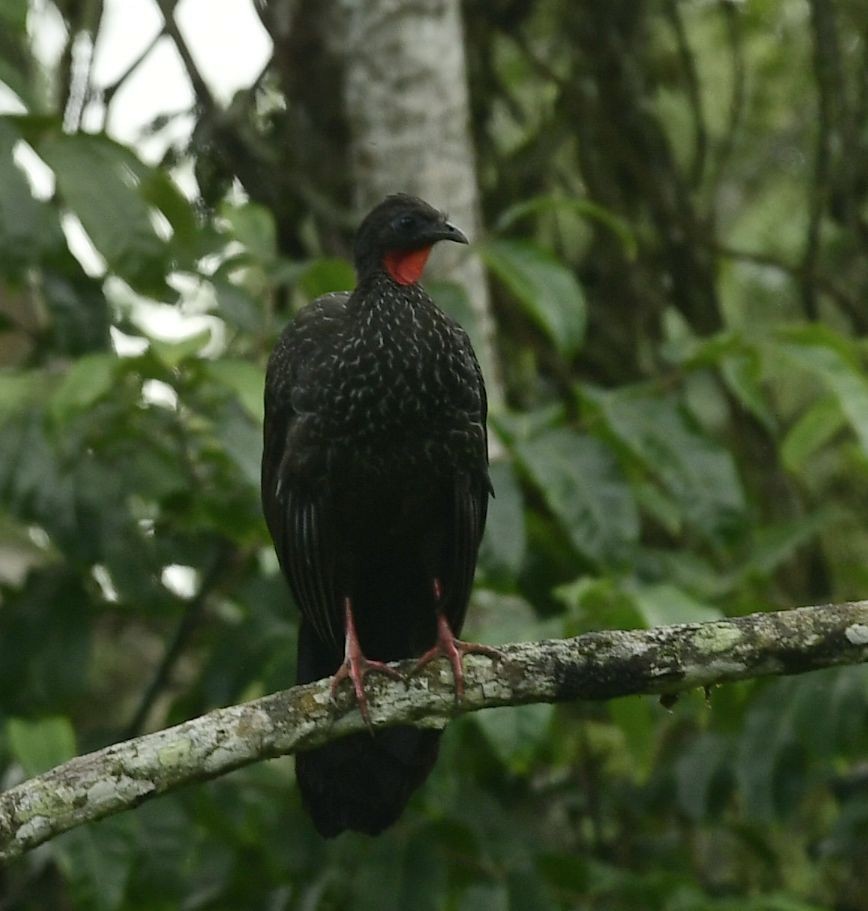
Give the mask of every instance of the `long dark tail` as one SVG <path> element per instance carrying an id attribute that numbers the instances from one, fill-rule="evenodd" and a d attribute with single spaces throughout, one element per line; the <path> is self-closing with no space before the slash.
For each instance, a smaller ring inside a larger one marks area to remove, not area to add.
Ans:
<path id="1" fill-rule="evenodd" d="M 407 726 L 398 726 L 374 734 L 364 733 L 349 736 L 296 756 L 296 772 L 303 803 L 320 834 L 332 838 L 347 829 L 374 835 L 393 824 L 401 814 L 412 794 L 428 777 L 436 761 L 439 746 L 440 732 Z M 333 674 L 342 660 L 315 637 L 308 624 L 302 623 L 299 638 L 298 663 L 298 683 L 306 683 Z"/>

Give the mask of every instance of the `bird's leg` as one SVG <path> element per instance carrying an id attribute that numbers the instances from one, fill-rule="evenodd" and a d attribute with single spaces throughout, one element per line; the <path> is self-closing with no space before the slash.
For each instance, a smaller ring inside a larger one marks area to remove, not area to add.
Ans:
<path id="1" fill-rule="evenodd" d="M 464 684 L 463 656 L 467 654 L 482 654 L 494 659 L 504 659 L 504 653 L 493 647 L 478 643 L 465 642 L 456 638 L 445 615 L 439 607 L 439 603 L 442 599 L 442 584 L 436 576 L 433 581 L 433 590 L 435 601 L 438 605 L 436 614 L 437 630 L 437 640 L 434 646 L 420 656 L 410 675 L 414 674 L 439 657 L 445 657 L 451 665 L 455 684 L 455 696 L 457 701 L 463 697 L 465 689 Z"/>
<path id="2" fill-rule="evenodd" d="M 347 678 L 351 680 L 360 712 L 366 723 L 370 728 L 370 721 L 364 684 L 364 677 L 371 672 L 379 672 L 398 680 L 406 679 L 397 670 L 382 662 L 366 658 L 362 651 L 353 616 L 351 597 L 344 597 L 345 640 L 345 655 L 343 663 L 332 678 L 330 689 L 331 698 L 334 703 L 336 693 L 341 681 Z"/>

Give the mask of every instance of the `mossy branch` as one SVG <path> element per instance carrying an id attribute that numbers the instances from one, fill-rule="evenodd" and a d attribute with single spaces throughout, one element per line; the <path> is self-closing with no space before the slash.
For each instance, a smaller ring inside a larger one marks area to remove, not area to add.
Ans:
<path id="1" fill-rule="evenodd" d="M 441 725 L 456 715 L 491 707 L 582 699 L 601 700 L 636 694 L 665 694 L 757 677 L 803 673 L 822 668 L 868 661 L 868 601 L 748 615 L 728 620 L 661 627 L 649 630 L 592 632 L 572 639 L 505 645 L 501 661 L 472 655 L 466 659 L 466 697 L 456 705 L 451 676 L 444 662 L 437 662 L 404 684 L 375 675 L 368 679 L 372 722 L 376 728 L 402 723 Z M 364 729 L 364 723 L 349 693 L 342 691 L 336 706 L 330 703 L 328 681 L 320 681 L 210 713 L 171 728 L 123 742 L 73 760 L 0 794 L 0 859 L 11 859 L 67 830 L 135 806 L 144 801 L 193 782 L 209 779 L 262 759 L 291 754 Z M 411 661 L 396 666 L 409 672 Z"/>

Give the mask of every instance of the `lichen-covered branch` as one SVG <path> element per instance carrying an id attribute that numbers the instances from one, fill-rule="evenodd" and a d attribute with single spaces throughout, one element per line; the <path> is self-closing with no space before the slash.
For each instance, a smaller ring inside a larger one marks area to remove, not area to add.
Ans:
<path id="1" fill-rule="evenodd" d="M 501 661 L 472 655 L 466 661 L 466 696 L 460 704 L 455 703 L 451 678 L 444 663 L 434 664 L 405 684 L 376 676 L 368 678 L 372 722 L 376 727 L 402 723 L 441 725 L 458 714 L 491 707 L 582 699 L 599 700 L 635 694 L 662 694 L 756 677 L 802 673 L 821 668 L 868 661 L 868 600 L 647 630 L 595 632 L 570 639 L 506 645 Z M 0 858 L 9 859 L 73 827 L 135 806 L 143 801 L 192 782 L 209 779 L 258 760 L 294 753 L 365 728 L 348 692 L 340 695 L 337 706 L 330 703 L 328 681 L 321 681 L 213 712 L 169 729 L 130 740 L 72 760 L 0 795 Z"/>

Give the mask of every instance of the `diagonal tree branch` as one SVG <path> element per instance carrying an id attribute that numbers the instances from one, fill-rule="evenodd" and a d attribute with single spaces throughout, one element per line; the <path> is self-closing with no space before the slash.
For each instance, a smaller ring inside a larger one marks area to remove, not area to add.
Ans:
<path id="1" fill-rule="evenodd" d="M 504 646 L 502 661 L 472 655 L 466 660 L 467 692 L 460 705 L 454 702 L 451 677 L 441 662 L 412 678 L 408 685 L 377 677 L 370 684 L 372 722 L 376 728 L 405 722 L 440 727 L 453 716 L 490 707 L 576 700 L 603 700 L 632 694 L 664 694 L 751 678 L 802 673 L 830 666 L 868 662 L 868 600 L 645 630 L 594 632 L 574 638 Z M 259 760 L 294 753 L 364 729 L 363 720 L 346 691 L 340 695 L 337 706 L 330 705 L 328 681 L 320 681 L 210 713 L 174 727 L 82 756 L 0 794 L 0 859 L 10 859 L 74 827 L 126 809 L 188 783 L 210 779 Z M 398 666 L 409 672 L 410 661 Z"/>

